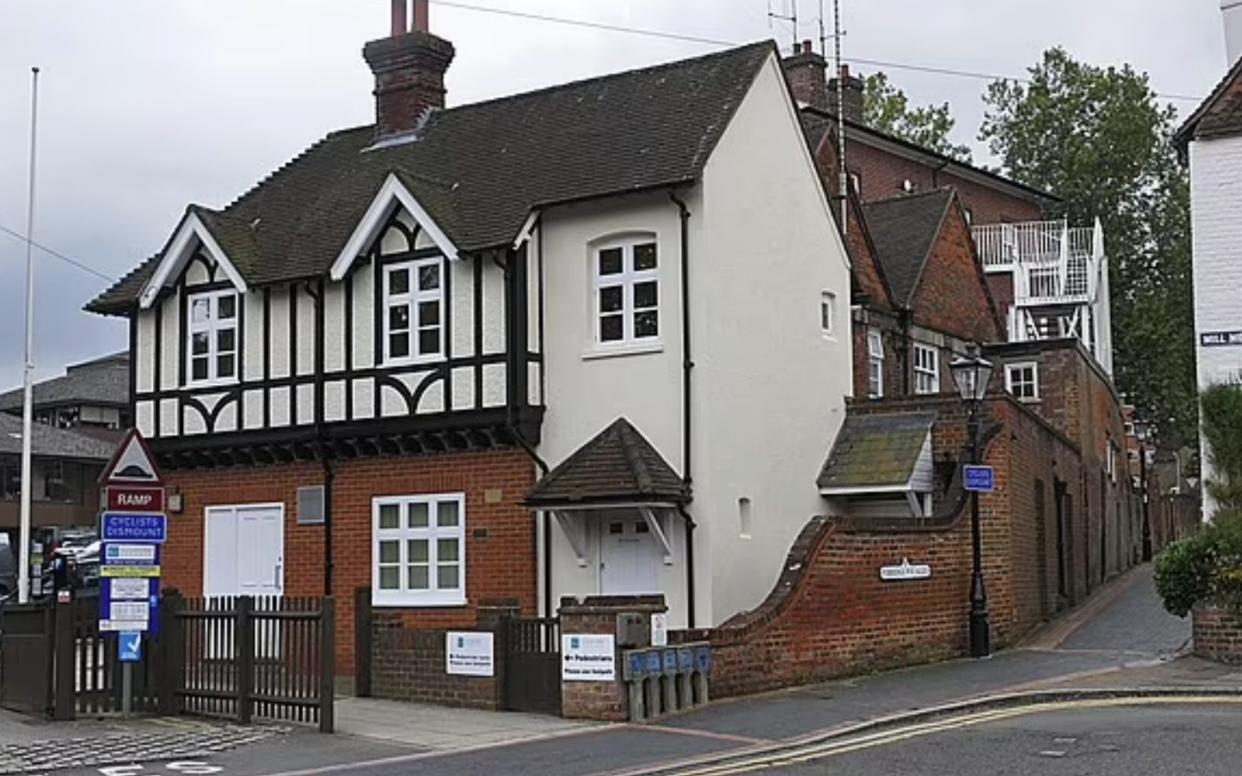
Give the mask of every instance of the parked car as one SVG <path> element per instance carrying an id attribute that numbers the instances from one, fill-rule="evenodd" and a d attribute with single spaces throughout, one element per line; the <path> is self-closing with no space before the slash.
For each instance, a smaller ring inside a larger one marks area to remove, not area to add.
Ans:
<path id="1" fill-rule="evenodd" d="M 0 533 L 0 598 L 4 598 L 17 591 L 18 565 L 18 560 L 9 535 L 5 533 Z"/>

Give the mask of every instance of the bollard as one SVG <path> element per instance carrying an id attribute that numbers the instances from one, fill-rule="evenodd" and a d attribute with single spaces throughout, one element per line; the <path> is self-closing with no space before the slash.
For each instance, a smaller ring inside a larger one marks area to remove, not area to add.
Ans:
<path id="1" fill-rule="evenodd" d="M 711 649 L 709 645 L 695 647 L 695 671 L 694 675 L 695 701 L 696 705 L 701 705 L 709 702 L 708 678 L 711 666 Z"/>
<path id="2" fill-rule="evenodd" d="M 660 682 L 662 690 L 662 713 L 667 714 L 678 710 L 676 692 L 676 677 L 678 665 L 677 658 L 677 650 L 669 648 L 660 650 L 663 674 L 660 678 Z"/>
<path id="3" fill-rule="evenodd" d="M 678 665 L 677 680 L 678 708 L 689 708 L 695 704 L 692 682 L 692 676 L 694 668 L 694 654 L 692 649 L 683 647 L 677 650 L 677 659 Z"/>
<path id="4" fill-rule="evenodd" d="M 661 671 L 660 655 L 658 651 L 648 650 L 643 652 L 645 659 L 644 699 L 647 712 L 647 719 L 653 719 L 661 715 L 661 703 L 659 682 Z"/>
<path id="5" fill-rule="evenodd" d="M 646 672 L 646 656 L 640 651 L 627 651 L 623 664 L 623 678 L 627 683 L 629 707 L 629 721 L 634 722 L 641 722 L 649 719 L 643 691 Z"/>

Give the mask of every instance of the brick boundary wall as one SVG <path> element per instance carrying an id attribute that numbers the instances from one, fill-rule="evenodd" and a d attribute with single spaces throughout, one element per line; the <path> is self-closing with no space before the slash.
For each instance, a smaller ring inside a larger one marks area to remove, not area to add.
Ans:
<path id="1" fill-rule="evenodd" d="M 1192 615 L 1192 625 L 1194 654 L 1198 657 L 1233 665 L 1242 665 L 1242 613 L 1235 612 L 1209 605 L 1202 605 L 1195 608 Z"/>
<path id="2" fill-rule="evenodd" d="M 447 706 L 499 711 L 504 709 L 505 655 L 504 617 L 518 614 L 518 605 L 481 606 L 478 626 L 452 629 L 462 631 L 492 631 L 495 669 L 492 678 L 448 674 L 446 668 L 446 637 L 450 629 L 420 629 L 409 626 L 401 612 L 379 609 L 372 611 L 371 687 L 373 697 L 401 701 L 432 703 Z"/>

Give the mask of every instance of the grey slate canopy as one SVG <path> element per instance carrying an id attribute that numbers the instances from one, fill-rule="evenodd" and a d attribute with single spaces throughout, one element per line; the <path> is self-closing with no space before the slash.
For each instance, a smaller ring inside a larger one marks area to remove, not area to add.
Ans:
<path id="1" fill-rule="evenodd" d="M 661 503 L 684 504 L 690 502 L 690 494 L 684 482 L 645 437 L 624 418 L 619 418 L 563 461 L 533 487 L 524 504 L 535 508 L 557 506 L 572 508 L 573 504 L 605 505 L 609 503 L 648 504 Z"/>
<path id="2" fill-rule="evenodd" d="M 115 442 L 96 438 L 73 430 L 63 429 L 37 423 L 32 426 L 31 446 L 33 455 L 37 457 L 52 457 L 100 461 L 107 462 L 112 456 L 116 447 Z M 0 455 L 21 455 L 22 418 L 0 412 Z"/>
<path id="3" fill-rule="evenodd" d="M 938 189 L 920 194 L 899 196 L 890 199 L 864 203 L 863 210 L 876 252 L 897 304 L 909 307 L 918 282 L 954 196 L 952 189 Z"/>
<path id="4" fill-rule="evenodd" d="M 36 383 L 33 387 L 33 402 L 35 406 L 55 406 L 81 403 L 125 407 L 129 401 L 129 361 L 128 352 L 123 352 L 68 367 L 64 376 L 53 378 Z M 23 393 L 21 389 L 16 389 L 0 394 L 0 411 L 20 410 L 23 403 Z"/>
<path id="5" fill-rule="evenodd" d="M 817 480 L 820 490 L 838 489 L 899 487 L 906 485 L 911 479 L 928 435 L 935 421 L 935 415 L 930 413 L 848 415 Z"/>
<path id="6" fill-rule="evenodd" d="M 324 276 L 390 173 L 396 174 L 460 251 L 473 252 L 511 244 L 533 210 L 556 204 L 697 181 L 707 160 L 766 59 L 778 52 L 770 40 L 696 58 L 572 83 L 500 99 L 431 112 L 423 128 L 407 142 L 377 146 L 372 125 L 333 132 L 221 211 L 192 206 L 248 284 L 258 285 Z M 159 262 L 154 256 L 86 306 L 89 312 L 127 315 Z"/>

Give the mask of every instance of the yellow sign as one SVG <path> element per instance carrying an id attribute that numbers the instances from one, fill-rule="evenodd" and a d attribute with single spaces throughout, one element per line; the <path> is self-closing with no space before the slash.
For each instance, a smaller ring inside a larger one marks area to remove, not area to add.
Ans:
<path id="1" fill-rule="evenodd" d="M 106 566 L 102 567 L 100 573 L 102 577 L 111 578 L 156 578 L 160 577 L 161 567 L 157 565 L 151 565 L 147 566 Z"/>

